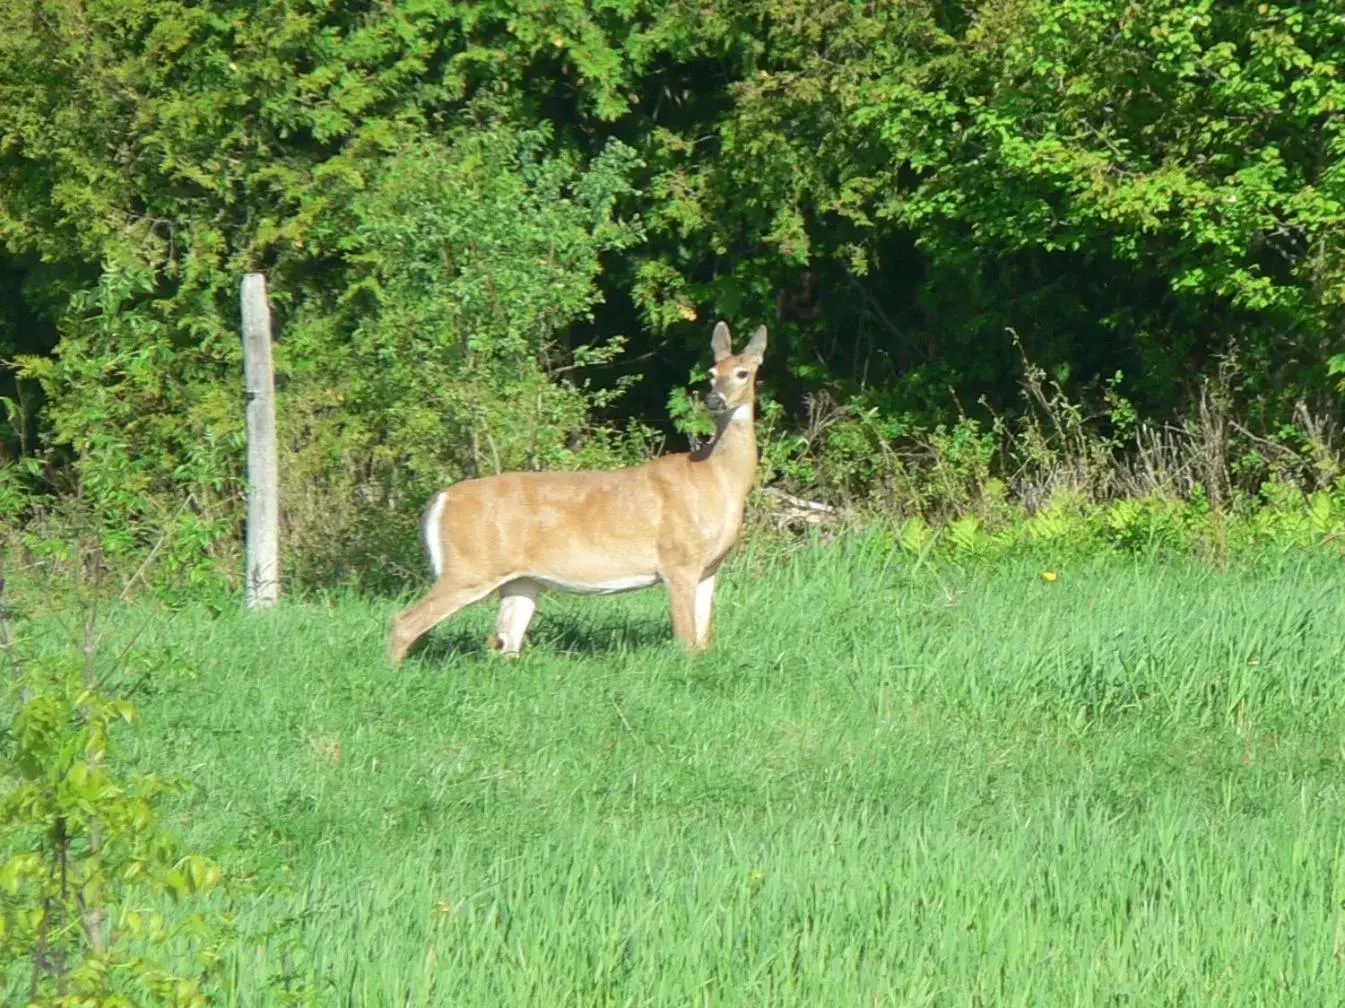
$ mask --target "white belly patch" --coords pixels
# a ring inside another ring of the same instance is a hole
[[[549,588],[569,593],[587,595],[607,595],[647,588],[655,584],[660,579],[655,575],[638,575],[593,582],[575,582],[561,580],[538,574],[525,575]]]

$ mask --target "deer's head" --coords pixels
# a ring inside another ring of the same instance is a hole
[[[754,398],[754,380],[763,359],[767,341],[766,326],[759,326],[752,338],[740,354],[733,353],[729,328],[722,320],[716,325],[711,343],[715,361],[710,370],[711,392],[706,396],[705,404],[719,426],[740,415],[739,410],[745,408],[748,413]]]

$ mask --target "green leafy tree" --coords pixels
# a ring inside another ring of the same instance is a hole
[[[798,375],[885,384],[889,405],[923,405],[920,385],[1012,395],[1017,359],[1004,328],[1012,326],[1061,374],[1085,378],[1126,367],[1150,408],[1179,405],[1185,378],[1220,355],[1237,353],[1253,394],[1282,415],[1294,397],[1325,388],[1325,361],[1341,340],[1345,220],[1345,83],[1340,79],[1345,23],[1330,4],[1087,1],[880,5],[746,0],[716,4],[709,27],[683,51],[717,56],[733,79],[709,129],[703,121],[662,132],[657,191],[667,196],[659,218],[682,250],[664,252],[657,278],[665,290],[687,282],[695,300],[711,299],[722,310],[768,311],[805,271],[818,277],[813,305],[781,315],[793,331]],[[833,343],[829,332],[843,325],[851,334]],[[703,265],[713,255],[722,263],[709,275]]]

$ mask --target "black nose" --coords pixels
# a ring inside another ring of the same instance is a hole
[[[726,403],[722,396],[716,392],[712,392],[706,397],[705,402],[707,408],[712,412],[722,412],[726,407]]]

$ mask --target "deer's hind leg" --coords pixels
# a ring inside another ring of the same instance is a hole
[[[394,617],[388,641],[388,657],[395,664],[400,664],[413,644],[432,628],[464,607],[479,600],[500,586],[501,580],[481,581],[463,581],[446,572],[423,598]]]

